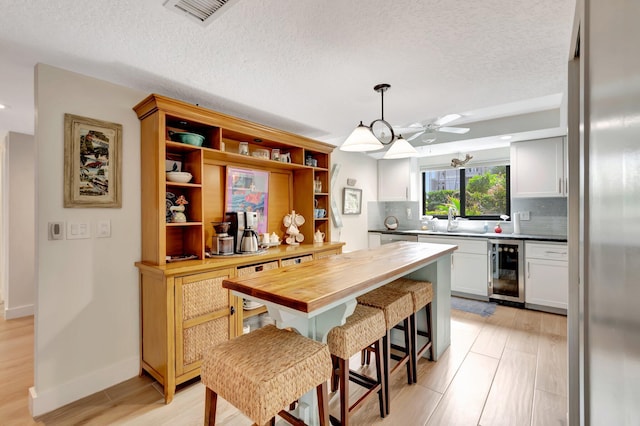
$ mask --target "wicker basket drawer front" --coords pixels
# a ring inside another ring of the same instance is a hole
[[[275,269],[279,267],[277,259],[276,261],[273,261],[260,264],[240,267],[237,268],[237,276],[245,276],[252,273],[265,271]]]
[[[183,340],[183,364],[187,365],[202,359],[203,353],[206,349],[218,343],[224,342],[230,338],[229,333],[229,321],[228,317],[222,317],[184,329]]]
[[[297,258],[283,259],[281,262],[283,267],[288,266],[294,265],[310,261],[314,260],[313,259],[313,255],[304,255],[306,256],[295,257]]]
[[[229,302],[229,294],[228,290],[222,287],[222,282],[226,277],[222,276],[220,277],[210,278],[183,284],[182,288],[183,296],[183,320],[188,320],[206,314],[227,308],[228,310]]]

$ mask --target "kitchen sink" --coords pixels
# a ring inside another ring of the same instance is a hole
[[[423,234],[427,235],[431,234],[436,235],[459,234],[483,234],[487,233],[483,230],[456,229],[455,230],[447,231],[420,230],[413,230],[401,231],[405,233],[419,234]]]

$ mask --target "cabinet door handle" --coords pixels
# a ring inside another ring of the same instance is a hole
[[[558,183],[559,181],[558,192],[558,193],[562,194],[562,178],[559,178]]]
[[[263,265],[259,265],[255,267],[255,272],[259,272],[263,270],[264,266]]]
[[[235,313],[235,308],[236,307],[232,306],[230,308],[230,315],[234,315]]]
[[[530,278],[530,262],[527,262],[527,278]]]
[[[408,200],[409,198],[409,191],[408,187],[405,187],[405,199]]]

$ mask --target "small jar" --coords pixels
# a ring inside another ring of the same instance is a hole
[[[240,142],[239,144],[238,153],[242,155],[249,155],[249,149],[248,142]]]
[[[280,159],[280,149],[273,148],[271,154],[271,159],[275,161],[279,161]]]

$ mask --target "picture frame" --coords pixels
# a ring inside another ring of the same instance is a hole
[[[355,188],[349,188],[345,187],[343,191],[343,215],[356,215],[361,214],[362,198],[362,190]]]
[[[122,208],[122,125],[96,119],[70,114],[64,114],[64,121],[65,134],[64,139],[64,208]]]
[[[258,212],[258,223],[257,234],[267,233],[268,223],[269,174],[269,172],[264,171],[245,169],[227,166],[226,171],[226,176],[225,207],[227,212],[248,211]]]

